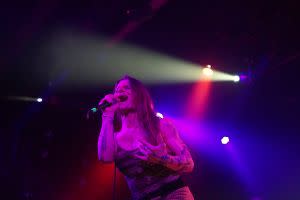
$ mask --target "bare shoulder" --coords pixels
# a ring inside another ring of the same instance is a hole
[[[165,118],[161,119],[160,120],[160,128],[163,135],[163,136],[167,136],[178,137],[178,132],[174,124],[171,119]]]
[[[161,129],[167,129],[174,128],[173,121],[172,123],[171,119],[167,118],[164,118],[160,119],[160,125]]]

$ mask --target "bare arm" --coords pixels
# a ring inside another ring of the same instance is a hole
[[[181,153],[178,155],[174,155],[176,156],[166,154],[166,155],[161,157],[162,161],[161,163],[165,166],[179,173],[191,173],[194,167],[194,163],[189,152],[186,147],[184,148],[183,148]]]
[[[173,155],[166,154],[162,156],[161,157],[161,164],[179,173],[188,173],[192,171],[194,167],[194,163],[190,153],[187,147],[184,143],[180,137],[178,132],[171,122],[165,120],[161,122],[161,127],[162,135],[167,146],[173,154]]]
[[[102,117],[102,124],[98,140],[98,157],[100,161],[107,162],[113,162],[114,160],[115,144],[114,133],[114,129],[113,124],[114,114],[117,108],[117,104],[116,103],[108,107],[103,110]],[[113,94],[107,94],[99,103],[99,104],[103,103],[105,101],[109,102],[113,102],[115,98]]]
[[[167,167],[180,174],[183,173],[188,173],[192,171],[194,167],[194,163],[190,153],[187,147],[181,139],[177,131],[174,126],[170,122],[165,119],[163,119],[160,126],[161,132],[164,142],[156,146],[154,146],[147,142],[142,140],[140,140],[141,145],[140,149],[140,153],[135,155],[138,158],[154,163],[158,163]]]
[[[115,143],[114,136],[113,121],[113,117],[111,116],[102,116],[102,124],[100,133],[98,139],[98,157],[100,161],[107,162],[113,162],[114,160],[114,151]]]

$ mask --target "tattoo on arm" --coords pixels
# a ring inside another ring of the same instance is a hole
[[[184,171],[184,170],[189,168],[190,166],[189,158],[190,160],[190,155],[186,146],[184,145],[182,150],[181,150],[179,155],[173,156],[166,155],[162,156],[161,155],[162,163],[163,164],[167,164],[165,165],[171,168],[176,170],[177,171]]]
[[[177,130],[171,123],[166,122],[162,124],[163,133],[164,139],[170,143],[172,147],[174,144],[174,153],[176,154],[169,154],[171,155],[161,157],[162,163],[167,167],[174,170],[179,172],[190,171],[193,167],[194,164],[191,156],[189,151],[187,147],[181,139]],[[169,141],[172,140],[174,141]]]

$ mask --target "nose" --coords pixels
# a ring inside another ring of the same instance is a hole
[[[117,91],[116,94],[117,96],[122,95],[125,91],[122,89],[121,89]]]
[[[116,97],[118,98],[123,95],[125,91],[123,89],[119,89],[115,94]]]
[[[123,91],[120,89],[117,90],[115,90],[115,93],[116,95],[120,93],[121,92]]]

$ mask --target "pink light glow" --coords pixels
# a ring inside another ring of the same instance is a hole
[[[187,112],[187,116],[191,118],[200,118],[203,116],[205,109],[207,106],[208,99],[211,86],[211,82],[208,80],[204,81],[200,81],[196,83],[195,84],[191,92],[187,101],[187,106],[186,110]]]

